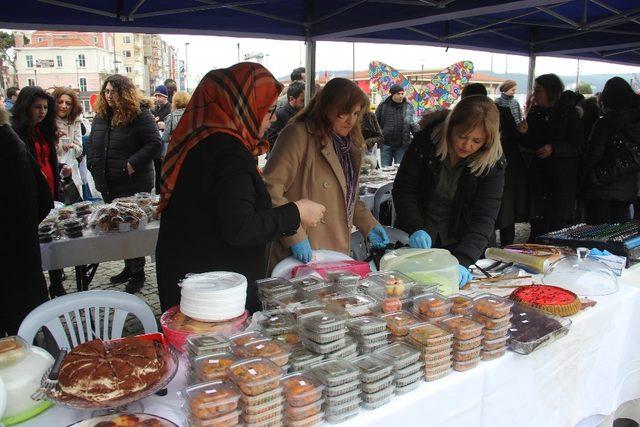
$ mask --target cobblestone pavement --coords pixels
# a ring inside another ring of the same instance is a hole
[[[151,261],[150,257],[147,256],[145,270],[146,282],[142,290],[136,294],[147,302],[152,309],[156,317],[159,318],[161,314],[160,306],[157,289],[157,285],[155,267],[155,262]],[[114,285],[110,283],[109,278],[114,275],[118,274],[122,269],[124,265],[122,261],[108,262],[100,264],[89,289],[114,290],[124,291],[125,284],[120,284]],[[75,275],[75,271],[72,267],[64,270],[67,277],[64,283],[65,288],[68,293],[76,292]],[[529,224],[516,224],[516,242],[525,242],[529,234]],[[128,319],[124,328],[128,334],[140,333],[141,327],[140,323],[133,319]]]

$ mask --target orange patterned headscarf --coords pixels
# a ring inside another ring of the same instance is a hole
[[[171,137],[162,167],[161,182],[161,199],[157,212],[161,212],[167,207],[187,153],[201,141],[210,135],[220,132],[229,134],[239,139],[247,150],[256,158],[268,151],[269,145],[265,138],[259,138],[259,131],[263,117],[282,91],[283,85],[277,81],[269,71],[260,64],[244,62],[225,69],[212,70],[201,80]]]

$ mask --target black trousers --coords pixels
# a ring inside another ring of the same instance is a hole
[[[515,240],[515,223],[500,229],[500,242],[502,247],[513,244]]]
[[[589,200],[585,202],[586,209],[585,212],[585,219],[588,224],[595,225],[626,222],[630,220],[630,213],[629,209],[631,202],[600,200]]]
[[[542,219],[539,218],[530,220],[531,230],[530,235],[527,243],[536,243],[539,236],[568,227],[572,224],[564,220],[558,220]]]

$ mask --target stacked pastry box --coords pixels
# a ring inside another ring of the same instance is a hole
[[[326,311],[320,311],[306,315],[300,316],[300,332],[304,346],[309,350],[315,353],[324,355],[327,359],[347,359],[357,356],[357,345],[355,341],[352,337],[346,335],[347,330],[346,325],[346,318],[341,315]]]
[[[390,332],[393,340],[405,337],[409,334],[409,328],[414,325],[421,323],[421,320],[407,311],[398,311],[381,315],[380,318],[386,322],[387,328]]]
[[[461,315],[451,315],[440,320],[440,325],[454,335],[453,346],[453,369],[457,371],[466,371],[475,368],[478,364],[480,360],[480,353],[482,349],[482,335],[483,325]]]
[[[324,391],[324,409],[325,419],[331,423],[338,423],[351,418],[357,415],[359,411],[361,401],[360,394],[360,371],[353,364],[345,360],[335,359],[322,362],[313,366],[311,371],[316,378],[325,386]]]
[[[360,370],[361,392],[362,401],[361,406],[367,409],[375,409],[389,402],[393,396],[395,389],[393,370],[393,365],[389,364],[377,357],[369,354],[361,356],[353,360],[353,364]]]
[[[415,284],[413,280],[399,272],[391,271],[389,272],[376,272],[368,274],[366,280],[367,285],[366,289],[366,293],[374,298],[379,305],[383,313],[388,313],[400,311],[408,306],[410,302],[411,291]]]
[[[286,401],[284,410],[285,418],[285,425],[292,427],[304,427],[317,425],[322,422],[324,415],[322,411],[322,406],[324,402],[323,395],[323,391],[325,387],[313,374],[296,372],[282,377],[282,384]]]
[[[420,351],[411,345],[403,342],[397,342],[375,352],[374,355],[387,364],[393,366],[392,372],[394,377],[395,391],[395,395],[401,395],[413,390],[419,386],[420,381],[424,375],[422,371],[425,364],[420,359]]]
[[[282,425],[283,421],[284,400],[281,379],[283,375],[282,369],[270,360],[265,358],[254,358],[238,361],[229,367],[229,375],[230,379],[240,391],[240,400],[242,408],[242,422],[245,427],[261,427]]]
[[[452,356],[453,334],[440,327],[430,323],[424,323],[410,328],[408,340],[412,345],[420,350],[420,358],[424,363],[424,377],[426,381],[434,381],[444,377],[452,371]]]
[[[355,339],[358,345],[358,352],[361,354],[367,354],[387,345],[388,345],[390,332],[387,329],[387,324],[385,320],[374,317],[365,316],[349,320],[347,324],[350,333]]]
[[[275,310],[271,311],[263,311],[264,319],[258,322],[262,331],[266,336],[284,343],[292,347],[297,347],[302,345],[300,337],[297,328],[297,323],[292,313],[282,310]]]
[[[508,332],[511,327],[511,308],[514,302],[491,294],[484,294],[474,297],[472,319],[484,326],[481,356],[482,360],[489,361],[500,357],[504,355],[506,351],[509,338]]]
[[[190,375],[188,379],[190,384],[195,384],[203,382],[223,380],[227,379],[227,368],[237,360],[236,356],[230,352],[230,341],[221,334],[213,334],[197,335],[188,337],[185,347],[189,358],[190,368]]]
[[[268,310],[277,307],[278,305],[275,301],[276,298],[281,298],[285,299],[290,296],[297,294],[293,283],[285,279],[279,278],[267,278],[256,281],[257,290],[259,298],[263,306],[263,310]]]

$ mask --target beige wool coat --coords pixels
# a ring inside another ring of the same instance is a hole
[[[295,235],[281,238],[272,244],[268,252],[268,274],[280,260],[291,255],[290,247],[308,237],[313,250],[328,249],[348,254],[350,246],[350,235],[353,224],[365,237],[378,223],[372,214],[358,197],[359,176],[362,159],[362,148],[352,147],[351,152],[355,174],[356,198],[352,211],[347,214],[346,210],[347,198],[346,182],[342,168],[330,138],[321,136],[311,131],[308,124],[298,122],[287,125],[280,134],[263,172],[263,176],[274,206],[279,206],[305,198],[324,205],[326,209],[324,217],[318,227],[306,229],[301,226]]]

